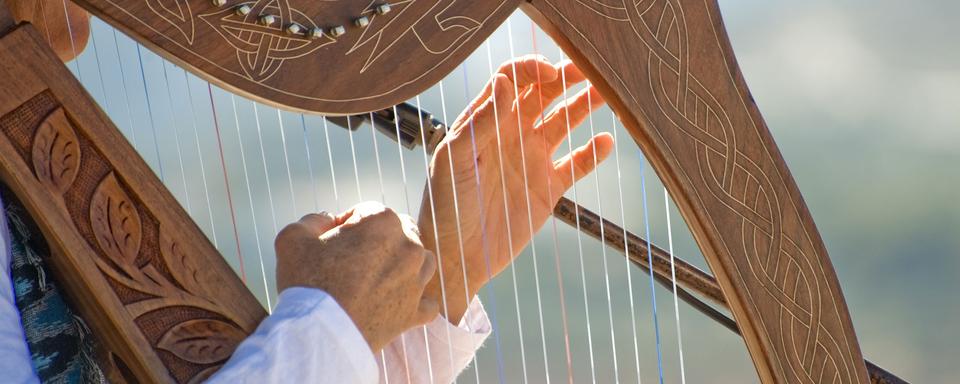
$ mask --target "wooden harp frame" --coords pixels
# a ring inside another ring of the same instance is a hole
[[[762,382],[868,382],[867,373],[840,286],[818,231],[791,175],[746,86],[735,59],[715,0],[432,0],[402,2],[386,14],[377,13],[378,2],[283,0],[226,1],[221,7],[208,0],[77,0],[78,4],[159,53],[224,88],[287,109],[341,115],[374,111],[409,99],[447,75],[518,7],[545,29],[600,90],[651,163],[673,197],[721,286]],[[244,337],[253,330],[266,313],[166,189],[29,25],[14,26],[0,5],[0,80],[14,91],[0,94],[0,179],[12,188],[36,219],[54,251],[53,266],[108,350],[117,375],[129,381],[197,382],[217,371]],[[309,34],[336,25],[346,25],[347,35]],[[276,13],[276,25],[257,24],[260,13]],[[364,28],[350,25],[361,14],[371,22]],[[292,35],[286,28],[296,23],[305,32]]]

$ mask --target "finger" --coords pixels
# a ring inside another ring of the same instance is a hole
[[[556,150],[557,146],[568,136],[571,130],[581,125],[591,112],[603,106],[604,102],[598,91],[593,87],[589,87],[570,99],[564,104],[557,106],[544,120],[539,127],[551,150],[551,152]]]
[[[422,297],[414,319],[417,325],[421,325],[426,324],[434,320],[439,314],[440,306],[438,302],[435,298],[427,297]]]
[[[507,76],[518,88],[522,89],[528,86],[536,83],[549,82],[555,81],[559,75],[558,68],[551,63],[542,55],[526,55],[516,59],[506,62],[499,67],[498,72]]]
[[[604,132],[595,136],[586,144],[576,149],[556,162],[554,171],[560,180],[564,192],[570,188],[574,183],[595,170],[598,164],[605,160],[613,150],[614,142],[612,136],[608,133]]]
[[[463,124],[459,125],[458,129],[455,133],[455,140],[476,140],[477,148],[483,148],[496,137],[496,130],[499,126],[501,121],[508,121],[515,100],[512,83],[507,76],[498,73],[493,80],[494,87],[491,98],[477,109],[471,118]],[[463,149],[471,149],[465,152],[472,153],[472,145],[468,147],[459,146]]]
[[[519,103],[521,112],[521,116],[524,124],[531,124],[542,116],[543,110],[557,98],[563,95],[564,91],[586,80],[585,76],[576,65],[569,61],[564,61],[557,65],[556,70],[558,74],[555,80],[549,81],[545,81],[528,88],[522,95]]]
[[[338,225],[338,219],[328,212],[321,212],[319,213],[311,213],[301,218],[299,222],[308,230],[312,233],[318,236],[334,228]]]
[[[341,223],[355,223],[367,217],[375,216],[379,214],[395,214],[392,210],[379,202],[373,201],[367,201],[356,204],[345,213],[338,217],[338,221]]]
[[[437,270],[437,262],[435,254],[428,250],[424,250],[424,258],[425,258],[420,270],[420,280],[424,286],[428,284],[431,281]]]
[[[484,103],[489,99],[494,91],[496,78],[500,75],[506,76],[511,83],[509,90],[516,97],[516,93],[531,84],[546,81],[548,82],[553,81],[558,77],[558,71],[543,55],[528,55],[509,61],[501,65],[490,81],[481,92],[467,107],[464,114],[451,126],[458,126],[461,120],[470,116]]]
[[[416,221],[410,216],[405,214],[399,215],[401,227],[404,232],[409,239],[422,247],[421,240],[421,233]]]

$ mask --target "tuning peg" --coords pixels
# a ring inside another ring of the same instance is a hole
[[[245,4],[240,6],[236,7],[235,11],[238,15],[242,16],[246,16],[247,15],[252,11],[252,8],[248,5]]]
[[[362,28],[368,26],[370,22],[370,19],[366,16],[362,16],[354,20],[354,24],[357,26]]]
[[[227,1],[228,0],[212,0],[213,5],[219,7],[226,5]]]
[[[302,33],[304,28],[299,24],[297,23],[291,23],[285,28],[286,32],[292,35],[298,35]]]
[[[315,28],[311,28],[308,32],[308,37],[312,38],[313,39],[318,39],[323,37],[325,33],[323,29],[318,27],[313,27]]]
[[[377,6],[375,10],[378,15],[384,15],[388,13],[392,10],[391,6],[389,3],[385,3],[378,6]]]
[[[271,25],[276,21],[276,17],[272,15],[268,14],[267,15],[263,15],[258,18],[259,23],[265,26],[267,26]]]
[[[342,26],[337,26],[330,28],[329,34],[334,37],[340,37],[346,34],[347,32],[345,27],[341,25]]]

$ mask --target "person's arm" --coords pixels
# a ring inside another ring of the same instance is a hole
[[[435,271],[434,256],[422,247],[412,218],[400,215],[377,203],[359,204],[339,217],[323,214],[312,214],[286,227],[277,237],[277,288],[282,292],[275,312],[266,318],[252,335],[242,342],[224,367],[210,379],[216,383],[310,382],[327,383],[372,383],[378,381],[379,371],[373,356],[403,332],[437,317],[439,305],[431,298],[423,296],[424,287]]]
[[[294,287],[287,289],[281,294],[275,311],[261,323],[256,332],[242,342],[229,361],[208,383],[309,383],[377,383],[379,376],[379,370],[370,347],[349,316],[331,296],[319,289]]]
[[[34,371],[29,350],[23,329],[19,312],[16,306],[14,289],[11,274],[11,263],[12,255],[9,228],[6,221],[5,207],[0,199],[0,357],[0,370],[3,374],[4,380],[13,383],[40,383]]]
[[[416,327],[406,332],[383,349],[383,353],[376,356],[381,370],[381,383],[407,383],[440,384],[453,382],[460,373],[469,366],[478,350],[491,333],[492,326],[479,299],[474,298],[459,323],[455,325],[441,315],[423,327]]]

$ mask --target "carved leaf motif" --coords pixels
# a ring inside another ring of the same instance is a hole
[[[170,352],[182,359],[197,364],[210,364],[223,361],[230,357],[237,345],[245,338],[246,334],[236,327],[223,321],[208,319],[195,319],[178,324],[165,333],[160,340],[157,347]]]
[[[79,144],[76,134],[63,109],[59,108],[47,117],[41,124],[34,136],[32,147],[32,159],[35,171],[39,180],[48,187],[61,194],[65,193],[75,180],[78,174],[81,156]]]
[[[142,237],[142,223],[138,212],[132,201],[118,181],[114,173],[109,173],[97,188],[92,199],[90,210],[90,220],[99,245],[113,262],[126,269],[134,268],[134,262],[140,250]]]
[[[182,246],[165,231],[161,227],[160,236],[160,243],[162,256],[173,278],[191,294],[204,298],[208,297],[207,293],[202,288],[201,280],[199,274],[200,267],[197,263],[196,255],[188,249]]]

